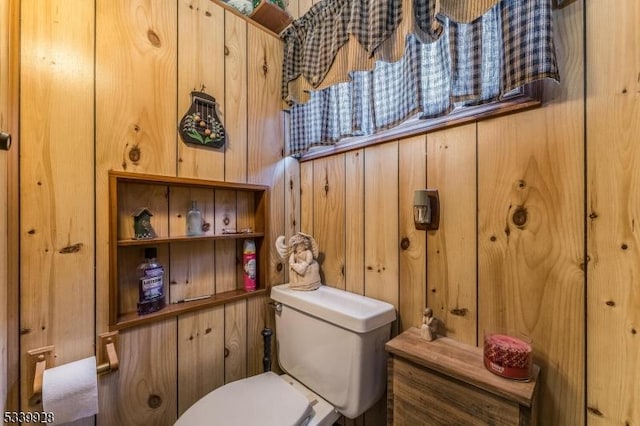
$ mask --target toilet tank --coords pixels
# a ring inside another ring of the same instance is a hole
[[[279,363],[282,369],[333,405],[340,413],[349,418],[355,418],[372,406],[383,395],[386,385],[386,352],[383,345],[390,339],[391,324],[396,318],[394,306],[388,303],[323,285],[319,289],[312,291],[291,290],[287,283],[271,288],[271,299],[281,304],[281,310],[276,312],[276,333]]]

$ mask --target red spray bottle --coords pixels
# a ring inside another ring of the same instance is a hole
[[[256,291],[257,273],[257,269],[256,248],[254,240],[250,239],[244,240],[243,251],[244,289],[248,292]]]

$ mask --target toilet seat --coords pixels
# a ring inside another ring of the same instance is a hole
[[[218,425],[232,426],[246,426],[250,425],[277,426],[299,425],[312,414],[312,408],[307,398],[273,372],[267,372],[249,378],[230,383],[215,390],[204,396],[187,410],[178,420],[174,426]]]

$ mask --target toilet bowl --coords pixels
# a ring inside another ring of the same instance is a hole
[[[329,404],[287,375],[279,376],[272,372],[266,372],[261,374],[227,384],[207,394],[188,409],[176,422],[175,426],[213,425],[240,426],[259,425],[264,426],[319,426],[332,425],[341,415]]]
[[[276,307],[276,331],[278,358],[281,368],[287,373],[279,376],[271,371],[227,384],[204,396],[180,416],[175,426],[215,425],[236,426],[260,425],[265,426],[316,426],[332,425],[341,415],[354,419],[372,406],[384,393],[386,382],[386,353],[384,345],[390,336],[391,323],[395,320],[395,309],[391,304],[326,286],[313,291],[292,290],[285,284],[271,288],[271,297]]]

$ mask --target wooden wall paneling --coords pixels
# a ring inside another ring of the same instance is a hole
[[[21,4],[21,34],[20,105],[22,117],[38,117],[36,126],[31,119],[22,121],[20,132],[24,137],[20,155],[20,200],[21,330],[21,359],[26,360],[26,351],[49,345],[55,345],[56,362],[59,366],[94,354],[94,306],[90,301],[94,300],[94,221],[93,166],[94,146],[93,141],[94,69],[93,65],[94,3],[76,4],[60,1],[51,1],[46,4],[36,1],[23,0]],[[36,411],[28,404],[29,390],[25,361],[21,367],[22,411]],[[89,419],[84,424],[92,424],[94,420]]]
[[[19,409],[20,392],[19,387],[20,382],[19,373],[20,369],[19,332],[19,240],[20,236],[19,223],[19,156],[20,134],[19,130],[20,54],[20,17],[21,0],[10,0],[3,3],[2,10],[7,15],[2,19],[11,18],[2,27],[2,38],[6,43],[0,73],[5,78],[12,76],[1,91],[5,97],[3,102],[7,102],[2,115],[2,130],[10,132],[12,139],[12,147],[7,154],[7,234],[7,290],[5,302],[7,307],[7,330],[6,341],[7,349],[6,360],[7,364],[6,387],[5,411]]]
[[[224,356],[225,340],[225,309],[222,305],[210,309],[181,315],[178,319],[178,405],[178,417],[198,400],[211,391],[225,384],[225,360]]]
[[[583,304],[584,276],[581,270],[582,250],[582,230],[580,220],[583,203],[580,178],[582,158],[575,155],[581,142],[575,135],[551,135],[553,124],[547,123],[547,135],[536,131],[546,119],[536,111],[479,125],[479,274],[478,279],[479,341],[484,330],[500,327],[519,331],[533,336],[535,361],[540,364],[543,373],[542,412],[543,424],[577,424],[582,413],[584,345],[584,309]],[[577,116],[570,119],[579,123],[581,119]]]
[[[360,294],[364,294],[365,271],[364,264],[364,226],[365,220],[364,197],[364,149],[345,153],[345,197],[348,201],[345,206],[345,290]]]
[[[476,195],[477,191],[476,172],[476,124],[470,124],[427,135],[427,187],[438,189],[441,205],[440,230],[427,232],[427,303],[434,311],[434,315],[444,321],[446,331],[448,336],[472,345],[476,345],[477,327],[477,254]]]
[[[227,134],[227,140],[225,148],[225,180],[231,182],[239,182],[243,183],[247,181],[247,129],[248,125],[247,118],[247,22],[229,11],[225,11],[225,56],[224,60],[225,76],[225,119],[223,123]]]
[[[214,97],[218,107],[217,114],[224,125],[225,121],[225,86],[224,51],[225,13],[223,8],[209,0],[179,0],[178,5],[178,34],[177,59],[178,63],[177,116],[175,122],[176,127],[191,105],[191,91],[202,91]],[[225,177],[225,156],[224,149],[215,149],[185,144],[175,132],[171,135],[177,139],[178,155],[178,176],[189,177],[223,181]]]
[[[264,243],[272,245],[278,235],[283,235],[285,230],[285,216],[284,201],[285,185],[284,162],[284,135],[282,125],[282,104],[280,100],[282,51],[280,40],[252,26],[247,26],[248,110],[248,123],[251,123],[248,130],[248,182],[270,185],[269,202],[269,213],[270,221]],[[263,340],[260,333],[265,326],[269,326],[274,332],[273,341],[275,341],[274,312],[267,308],[268,297],[252,297],[247,301],[247,376],[262,372]],[[275,250],[271,248],[266,286],[284,282],[284,271],[277,268],[279,260]],[[277,372],[277,364],[272,344],[273,369]]]
[[[364,168],[364,179],[365,183],[364,206],[365,295],[388,302],[398,307],[399,244],[398,231],[399,218],[398,205],[398,142],[394,141],[377,146],[365,149]]]
[[[243,300],[232,303],[226,304],[224,308],[225,314],[224,322],[225,332],[225,338],[224,343],[227,354],[224,360],[224,382],[227,383],[247,377],[247,300]]]
[[[8,281],[7,248],[8,243],[7,239],[8,231],[7,225],[8,197],[8,154],[4,152],[0,152],[0,184],[0,325],[0,378],[0,401],[1,407],[4,411],[6,398],[8,394],[9,383],[8,382],[8,354],[13,348],[9,349],[8,344],[9,327],[12,326],[18,327],[18,324],[10,324],[8,320],[8,293],[9,279]],[[0,26],[6,23],[1,14],[0,17]],[[0,105],[0,115],[4,115],[6,111]],[[0,129],[4,129],[5,123],[0,123]],[[0,8],[0,14],[4,12]],[[1,75],[6,76],[3,72]]]
[[[319,261],[321,268],[322,282],[328,286],[345,289],[344,272],[345,244],[345,155],[337,155],[314,161],[313,191],[314,195],[314,236],[319,246],[320,252]]]
[[[99,425],[147,425],[168,426],[173,425],[177,417],[178,403],[176,380],[177,376],[177,327],[175,318],[139,327],[120,332],[120,348],[119,352],[120,366],[118,371],[101,377],[99,383],[100,406],[97,417]]]
[[[177,6],[175,1],[164,0],[150,3],[142,0],[98,0],[96,4],[96,60],[96,100],[95,105],[96,127],[96,272],[96,311],[97,332],[104,332],[108,327],[108,170],[124,170],[155,174],[176,175],[176,121],[177,99],[175,83],[177,79]]]
[[[273,331],[271,348],[272,372],[281,373],[277,360],[277,356],[275,346],[276,338],[275,321],[273,309],[268,306],[269,298],[266,296],[258,296],[247,299],[247,376],[252,376],[263,372],[263,366],[264,348],[262,330],[267,327]]]
[[[175,176],[177,168],[176,144],[177,88],[177,2],[168,0],[153,2],[138,0],[98,0],[96,4],[96,60],[96,101],[95,106],[96,128],[96,224],[96,333],[108,330],[108,169]],[[147,326],[140,327],[121,333],[121,362],[119,372],[100,379],[98,423],[103,425],[122,424],[174,424],[177,412],[177,320],[173,319]]]
[[[533,336],[534,360],[542,369],[539,424],[583,424],[585,420],[585,393],[584,254],[584,150],[583,120],[584,108],[582,3],[578,2],[555,12],[554,20],[559,67],[563,72],[563,85],[546,84],[548,104],[543,108],[478,123],[478,242],[479,255],[478,290],[479,334],[486,329],[502,326],[528,333]]]
[[[248,130],[248,182],[270,185],[269,202],[269,232],[265,241],[272,245],[278,236],[284,234],[284,194],[285,190],[284,167],[284,140],[282,112],[282,103],[280,99],[281,81],[282,48],[280,40],[260,30],[253,26],[249,26],[247,39],[248,59],[248,123],[251,123]],[[269,282],[273,284],[282,283],[284,279],[284,272],[277,269],[278,257],[274,250],[270,250],[269,269]]]
[[[0,407],[5,411],[17,411],[17,388],[19,365],[19,358],[17,304],[18,282],[14,277],[17,261],[14,252],[16,244],[16,231],[9,226],[17,212],[17,203],[13,203],[13,197],[18,188],[18,182],[13,171],[17,162],[17,146],[18,130],[17,126],[19,74],[17,70],[19,56],[19,30],[14,32],[19,22],[19,1],[5,1],[0,6],[0,55],[3,59],[0,63],[0,131],[8,133],[12,136],[14,145],[9,152],[0,152],[0,357]]]
[[[640,8],[635,1],[626,0],[618,3],[615,8],[597,9],[595,3],[587,2],[586,10],[587,40],[587,104],[588,188],[588,251],[590,259],[588,264],[587,315],[587,425],[640,424],[640,304],[638,276],[640,272],[640,238],[636,225],[640,207],[637,191],[639,176],[640,153],[637,142],[640,137],[640,123],[638,119],[640,110],[640,82],[638,78],[640,59],[636,53],[640,48],[640,36],[637,30],[637,23],[640,19]]]
[[[314,195],[313,191],[314,181],[314,162],[310,161],[308,162],[302,162],[300,165],[300,201],[301,205],[300,222],[300,231],[312,235],[314,234],[314,215],[313,204]]]
[[[285,231],[284,235],[288,238],[300,230],[301,216],[301,201],[300,196],[301,188],[300,163],[295,159],[288,156],[285,160],[285,174],[286,178],[285,197]],[[288,259],[279,259],[285,275],[284,282],[289,282],[289,276]]]
[[[416,189],[425,189],[427,185],[427,151],[425,134],[399,141],[399,171],[400,169],[398,186],[399,196],[398,205],[400,242],[399,269],[399,281],[398,330],[402,331],[412,326],[419,327],[422,323],[422,316],[426,303],[426,287],[427,283],[426,266],[426,231],[416,229],[413,217],[414,193]]]
[[[364,168],[365,189],[364,200],[364,210],[365,290],[365,295],[377,299],[392,303],[398,310],[399,302],[399,216],[398,163],[399,157],[398,142],[395,141],[365,149]],[[365,424],[369,426],[386,424],[386,395],[364,414]],[[397,322],[394,322],[392,334],[397,333]]]

